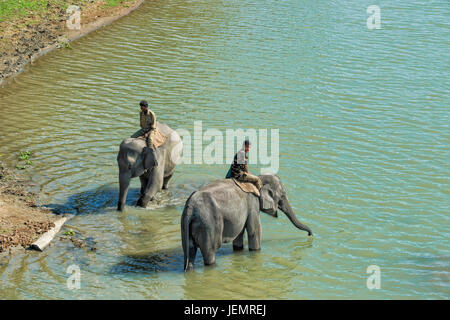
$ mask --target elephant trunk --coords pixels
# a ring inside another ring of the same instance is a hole
[[[119,211],[123,211],[126,201],[128,191],[131,177],[129,173],[120,173],[119,176],[119,182],[120,188],[118,204],[117,210]]]
[[[280,206],[280,208],[286,215],[295,227],[296,227],[301,230],[306,231],[308,232],[308,236],[312,236],[313,235],[311,229],[307,226],[299,221],[298,220],[287,198],[285,198],[281,201]]]

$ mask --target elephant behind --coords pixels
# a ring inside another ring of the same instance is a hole
[[[119,152],[117,158],[119,169],[119,180],[120,188],[118,204],[118,210],[123,211],[125,204],[131,178],[139,177],[141,182],[140,198],[137,202],[138,206],[145,207],[153,198],[157,192],[167,188],[168,183],[174,172],[176,164],[182,152],[182,140],[176,131],[164,124],[157,122],[157,129],[166,136],[165,143],[156,149],[147,148],[145,140],[137,138],[127,138],[121,143]]]
[[[251,193],[245,193],[230,179],[216,180],[192,194],[186,202],[181,219],[181,233],[184,256],[184,267],[186,271],[192,268],[198,248],[200,248],[205,265],[215,264],[215,254],[222,244],[233,241],[233,250],[242,250],[244,242],[244,232],[247,231],[249,250],[260,250],[262,234],[259,212],[264,212],[277,218],[277,209],[283,211],[290,220],[298,229],[306,231],[311,237],[312,233],[310,228],[298,221],[287,197],[286,192],[278,176],[274,175],[261,175],[262,186],[260,198]]]

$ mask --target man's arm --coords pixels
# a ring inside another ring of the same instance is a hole
[[[151,113],[153,121],[152,122],[151,126],[151,130],[155,130],[156,128],[156,115],[153,111],[149,110],[150,114]]]

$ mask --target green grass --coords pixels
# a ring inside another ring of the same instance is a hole
[[[36,13],[44,12],[47,8],[48,0],[0,0],[0,22],[14,18],[20,18],[26,16],[31,12]]]
[[[105,0],[106,4],[106,6],[113,7],[119,5],[120,3],[124,3],[132,1],[130,0]]]
[[[33,163],[31,159],[30,161],[31,152],[29,151],[21,151],[19,154],[19,162],[16,166],[16,169],[21,170],[23,170],[27,168],[27,166],[31,166]],[[25,161],[25,164],[22,163]]]
[[[56,47],[59,48],[63,48],[71,50],[72,48],[71,44],[68,42],[62,42]]]
[[[19,153],[19,160],[28,160],[31,154],[31,152],[29,151],[23,151]]]
[[[71,229],[67,231],[62,234],[69,236],[74,236],[75,235],[75,231],[74,231]]]
[[[0,22],[19,19],[27,16],[31,14],[36,15],[44,13],[56,7],[63,10],[67,9],[69,5],[77,5],[83,8],[83,6],[89,3],[89,0],[0,0]],[[104,7],[114,7],[121,4],[125,7],[129,7],[126,3],[132,0],[104,0]],[[99,2],[103,0],[95,0],[95,2]],[[51,4],[51,9],[47,6]]]

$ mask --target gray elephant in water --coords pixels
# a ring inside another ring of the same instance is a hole
[[[233,250],[242,250],[244,241],[244,231],[247,230],[249,250],[260,250],[262,234],[259,212],[261,211],[277,218],[277,209],[283,211],[290,220],[298,229],[307,231],[309,236],[313,235],[311,229],[298,221],[289,202],[284,188],[278,176],[274,175],[261,175],[262,186],[259,197],[251,193],[245,193],[230,179],[216,180],[190,195],[185,205],[181,219],[181,233],[184,256],[184,265],[185,271],[192,269],[198,247],[201,251],[205,265],[215,264],[215,254],[222,244],[233,241]]]
[[[127,138],[121,143],[119,152],[117,158],[119,169],[119,178],[120,190],[118,204],[118,210],[122,211],[125,205],[128,190],[131,178],[139,177],[141,182],[140,198],[137,202],[137,206],[145,207],[153,198],[157,192],[167,188],[168,183],[174,172],[176,164],[182,152],[182,141],[178,133],[166,125],[161,123],[157,122],[157,128],[166,138],[165,143],[156,149],[146,147],[146,140],[135,138]]]

